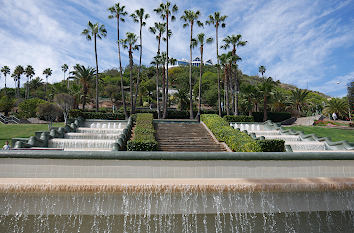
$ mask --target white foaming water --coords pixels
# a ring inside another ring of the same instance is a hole
[[[352,190],[332,192],[279,193],[275,192],[255,192],[251,190],[244,192],[234,192],[221,189],[216,192],[210,193],[205,190],[196,190],[186,187],[178,193],[169,188],[161,188],[161,190],[132,190],[128,185],[122,193],[95,192],[90,194],[77,192],[60,194],[56,193],[41,193],[29,195],[25,193],[3,193],[0,197],[0,232],[144,232],[148,233],[157,232],[273,232],[351,232],[354,227],[354,203]],[[307,205],[308,211],[300,210],[298,206],[299,201]],[[280,203],[278,198],[281,198],[287,207],[285,211]],[[340,209],[332,208],[340,205]],[[313,210],[314,206],[321,207]]]
[[[89,128],[79,127],[78,129],[77,127],[77,132],[80,133],[85,133],[102,134],[118,134],[122,133],[123,129],[115,129],[99,128]]]
[[[110,129],[122,129],[122,123],[120,122],[117,124],[116,122],[112,123],[111,122],[105,123],[101,123],[97,122],[95,123],[91,123],[89,126],[89,128],[93,128]]]
[[[49,147],[52,148],[65,148],[63,149],[70,148],[100,148],[104,149],[107,148],[112,148],[115,141],[116,140],[112,140],[86,139],[62,139],[54,138],[49,141]]]
[[[66,133],[65,136],[66,139],[112,139],[110,140],[119,139],[121,135],[122,134],[105,134],[87,133]]]

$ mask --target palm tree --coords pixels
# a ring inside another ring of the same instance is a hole
[[[239,33],[238,35],[234,35],[228,36],[223,40],[225,44],[222,46],[220,46],[226,50],[232,45],[232,55],[235,56],[236,54],[236,48],[240,46],[244,47],[247,43],[247,41],[242,41],[242,37]],[[235,103],[234,107],[235,111],[234,110],[234,115],[239,115],[238,108],[238,98],[239,84],[239,80],[237,76],[237,69],[234,76],[235,84],[235,90],[236,94],[234,100],[235,98]],[[237,64],[236,62],[238,61],[234,61],[235,66]]]
[[[264,77],[264,72],[265,74],[266,70],[265,66],[261,65],[259,68],[259,71],[257,72],[261,73],[262,77]]]
[[[264,116],[263,121],[267,121],[267,112],[268,98],[272,93],[273,88],[274,88],[277,83],[278,82],[274,82],[272,78],[270,77],[266,78],[263,78],[263,80],[261,84],[259,86],[259,91],[262,93],[263,97],[263,106]]]
[[[223,22],[226,20],[227,16],[222,16],[221,17],[220,12],[214,12],[214,14],[209,15],[209,20],[206,21],[206,24],[215,26],[216,32],[216,51],[217,63],[218,81],[218,104],[219,116],[221,116],[221,107],[220,88],[220,66],[218,48],[218,30],[220,25],[223,28],[227,25]]]
[[[121,43],[123,44],[123,48],[128,49],[129,55],[130,76],[130,101],[131,105],[130,114],[131,116],[133,113],[133,81],[132,77],[133,61],[133,51],[138,49],[138,45],[136,45],[137,40],[138,40],[136,35],[134,33],[128,32],[126,34],[126,39],[122,40]]]
[[[181,16],[181,20],[185,21],[184,22],[183,26],[184,28],[190,26],[190,55],[189,74],[189,83],[190,91],[189,89],[190,99],[190,119],[193,119],[193,106],[192,87],[192,59],[193,39],[193,29],[194,23],[197,23],[198,26],[203,26],[203,23],[200,21],[198,19],[200,15],[200,11],[197,11],[195,12],[191,10],[185,10],[184,13],[185,14]]]
[[[65,75],[68,70],[68,68],[69,68],[67,64],[63,64],[61,67],[62,70],[64,74],[64,79],[63,79],[65,82]]]
[[[247,100],[248,115],[251,116],[252,116],[252,99],[256,98],[255,93],[257,93],[257,91],[255,87],[253,85],[249,84],[240,84],[243,85],[241,89],[242,90],[244,95],[246,96]]]
[[[87,67],[77,64],[78,65],[74,66],[74,70],[71,72],[69,72],[73,75],[74,79],[78,80],[82,87],[82,100],[83,110],[85,110],[86,101],[86,97],[89,89],[90,83],[90,82],[94,77],[96,71],[93,69],[95,68]]]
[[[3,74],[5,78],[4,83],[6,84],[4,85],[5,91],[5,95],[7,95],[6,89],[7,89],[6,83],[6,79],[7,75],[11,74],[10,73],[10,68],[7,66],[3,66],[1,69],[1,71]]]
[[[335,98],[331,98],[326,105],[323,111],[325,115],[332,115],[330,114],[335,113],[341,118],[345,118],[348,114],[348,102],[344,99]]]
[[[91,41],[93,36],[94,40],[95,57],[96,63],[96,111],[97,113],[99,108],[98,95],[98,68],[97,49],[97,38],[102,39],[102,37],[106,37],[107,33],[107,32],[104,25],[103,24],[101,25],[98,23],[92,24],[89,20],[88,24],[88,28],[84,29],[82,32],[83,35],[85,35],[86,39],[90,41]]]
[[[64,74],[64,79],[63,79],[65,83],[65,75],[69,68],[67,64],[63,64],[61,67],[62,70]],[[69,77],[67,80],[67,87],[69,90]]]
[[[160,114],[159,97],[159,82],[158,84],[159,76],[159,66],[165,63],[163,62],[161,62],[160,49],[160,47],[162,36],[166,29],[166,23],[155,22],[154,25],[154,27],[150,27],[149,30],[149,31],[155,35],[156,35],[156,40],[158,41],[158,45],[157,54],[154,58],[153,62],[151,64],[155,65],[156,67],[157,76],[156,77],[156,82],[157,100],[157,109],[158,119],[160,118]]]
[[[136,104],[138,93],[140,80],[141,72],[142,54],[142,27],[145,26],[146,26],[146,21],[150,16],[149,14],[145,14],[145,10],[143,8],[139,8],[141,9],[135,11],[135,13],[131,14],[131,16],[133,19],[133,21],[140,24],[140,33],[139,31],[140,46],[139,44],[140,51],[139,66],[138,75],[135,88],[135,95],[133,104],[132,109],[133,107],[133,113],[135,113]]]
[[[32,78],[35,74],[34,68],[30,65],[28,65],[25,70],[26,78],[27,76],[26,92],[25,98],[28,99],[30,94],[29,92],[30,92],[29,82],[30,82]]]
[[[43,76],[44,74],[46,77],[45,91],[45,95],[47,99],[47,89],[48,81],[48,77],[52,75],[52,70],[50,68],[46,68],[43,72]]]
[[[201,113],[201,87],[203,71],[203,65],[204,65],[203,61],[204,45],[206,44],[210,44],[213,42],[213,38],[211,37],[205,39],[205,34],[203,33],[201,33],[197,35],[197,39],[194,40],[197,45],[199,45],[201,58],[200,67],[199,87],[198,102],[198,112],[197,116],[199,120],[199,118]]]
[[[20,82],[21,76],[24,72],[24,68],[20,65],[18,65],[13,72],[12,76],[14,79],[15,83],[17,83],[17,93],[16,91],[17,98],[20,98]]]
[[[156,87],[157,103],[157,109],[158,119],[160,118],[160,114],[159,99],[159,65],[163,65],[164,63],[163,58],[158,54],[152,59],[154,60],[150,63],[155,66],[156,66]]]
[[[295,90],[291,90],[290,96],[289,97],[289,101],[291,105],[295,110],[297,115],[301,115],[302,107],[302,106],[306,105],[307,99],[307,97],[310,92],[310,91],[296,88]]]
[[[164,103],[163,112],[163,118],[167,118],[167,111],[168,93],[168,64],[169,54],[168,56],[169,49],[168,45],[170,33],[169,26],[169,20],[171,17],[171,21],[175,21],[175,16],[172,14],[177,12],[178,8],[176,4],[172,6],[171,2],[167,1],[165,4],[163,3],[160,4],[159,8],[153,10],[160,15],[163,20],[166,20],[166,69],[166,75],[165,73],[166,79],[166,90]]]
[[[121,60],[120,49],[120,21],[123,22],[125,22],[124,16],[128,15],[127,14],[127,12],[125,10],[125,6],[120,6],[120,3],[116,3],[116,4],[108,9],[110,12],[111,14],[107,17],[111,19],[116,18],[117,20],[117,41],[118,53],[120,72],[120,82],[122,97],[123,106],[124,110],[125,119],[129,118],[128,117],[128,115],[126,105],[124,90],[123,75]]]

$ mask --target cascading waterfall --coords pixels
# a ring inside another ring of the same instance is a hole
[[[49,140],[48,145],[49,148],[61,148],[67,151],[111,151],[115,142],[122,136],[123,130],[123,126],[126,127],[127,123],[125,122],[110,121],[94,120],[88,120],[84,123],[84,127],[78,127],[75,133],[66,133],[63,138],[56,138]]]
[[[213,191],[202,187],[198,189],[187,185],[176,187],[172,186],[146,185],[134,187],[127,185],[118,192],[97,191],[93,192],[46,192],[36,193],[6,192],[0,194],[0,232],[187,232],[309,232],[351,232],[354,227],[354,194],[352,190],[292,192],[281,192],[249,190],[235,191],[233,187],[215,187]]]
[[[257,124],[237,123],[232,123],[230,124],[233,128],[237,128],[241,131],[246,130],[250,133],[255,133],[257,137],[263,136],[266,139],[281,139],[285,141],[285,145],[287,145],[291,146],[291,147],[294,152],[317,151],[325,151],[326,149],[324,142],[312,141],[302,141],[299,135],[286,135],[282,134],[280,130],[271,130],[267,129],[264,125]]]

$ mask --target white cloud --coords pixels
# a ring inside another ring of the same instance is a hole
[[[259,65],[265,65],[267,69],[267,74],[282,81],[304,87],[309,82],[311,87],[330,93],[326,87],[315,84],[329,82],[328,72],[336,70],[339,62],[334,55],[335,49],[349,47],[354,39],[353,22],[344,22],[339,12],[344,9],[353,6],[352,1],[333,1],[329,2],[300,0],[296,1],[264,0],[255,1],[241,0],[227,0],[216,3],[212,1],[208,2],[180,0],[176,2],[179,7],[176,21],[170,24],[173,34],[170,43],[170,56],[177,58],[189,58],[189,28],[183,28],[180,17],[185,9],[201,10],[201,20],[205,21],[208,15],[216,11],[228,16],[225,29],[219,28],[219,46],[224,36],[232,34],[242,34],[244,40],[248,40],[248,46],[239,49],[239,54],[244,60],[239,64],[243,71],[251,75],[257,74]],[[108,13],[107,8],[117,2],[113,0],[65,0],[61,1],[49,0],[38,0],[12,1],[0,0],[4,14],[0,14],[0,39],[3,45],[0,49],[0,66],[9,65],[12,69],[17,65],[33,65],[40,77],[44,68],[51,67],[54,71],[51,80],[56,81],[62,80],[61,64],[66,63],[72,66],[77,63],[95,66],[93,42],[89,42],[80,34],[89,21],[104,23],[108,31],[107,38],[98,41],[98,55],[100,70],[117,67],[116,28],[116,21],[107,19]],[[157,43],[153,35],[148,32],[148,27],[153,25],[154,21],[161,21],[160,17],[152,11],[159,6],[160,1],[150,0],[143,1],[137,0],[125,0],[120,2],[131,14],[135,9],[144,8],[150,15],[147,25],[143,30],[143,64],[148,65],[155,54],[157,49]],[[121,25],[121,39],[129,31],[138,34],[139,30],[138,24],[132,22],[128,15],[127,21]],[[214,43],[207,46],[205,52],[205,59],[216,61],[216,47]],[[194,27],[194,36],[203,31],[208,36],[215,37],[215,28],[210,25],[203,28]],[[127,52],[122,49],[123,65],[128,63]],[[193,52],[194,57],[200,54],[196,48]],[[135,52],[134,57],[137,63],[139,54]],[[162,50],[166,45],[162,44]]]

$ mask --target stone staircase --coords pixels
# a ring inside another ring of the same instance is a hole
[[[227,151],[225,147],[221,144],[213,140],[212,136],[208,132],[204,127],[204,126],[198,123],[156,123],[156,138],[159,144],[159,150],[164,151],[178,151],[201,152],[223,152]]]

